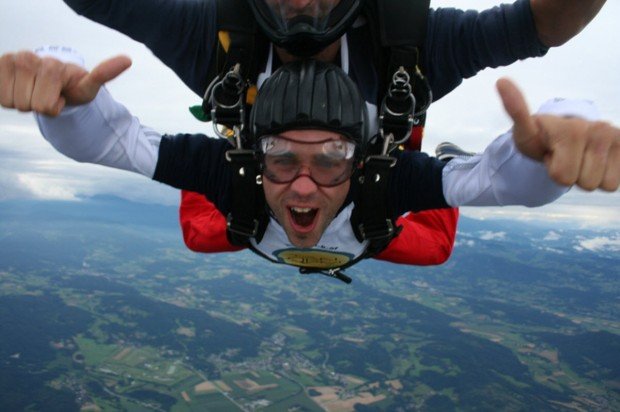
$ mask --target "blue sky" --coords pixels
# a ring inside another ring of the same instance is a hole
[[[545,58],[520,62],[508,68],[484,71],[473,79],[466,80],[456,91],[434,104],[430,112],[423,149],[431,153],[439,142],[450,140],[470,150],[482,150],[490,140],[510,127],[510,123],[503,111],[495,92],[494,83],[500,76],[509,76],[518,82],[525,92],[531,107],[535,108],[551,97],[586,98],[596,101],[605,119],[620,126],[620,49],[617,45],[618,29],[617,18],[620,14],[620,1],[608,1],[601,13],[579,36],[560,48],[551,50]],[[0,52],[30,49],[47,44],[71,46],[79,50],[90,67],[107,57],[122,53],[130,56],[135,63],[129,71],[108,86],[115,97],[126,105],[144,123],[162,132],[209,132],[204,124],[193,121],[186,108],[200,102],[172,73],[154,58],[146,48],[113,31],[78,16],[59,0],[0,0]],[[73,199],[102,193],[117,195],[134,200],[170,204],[178,203],[178,192],[126,172],[114,171],[98,166],[78,164],[57,154],[40,136],[32,115],[0,109],[0,200],[18,198]],[[508,217],[522,219],[562,220],[584,225],[620,228],[620,193],[584,193],[574,190],[555,204],[536,209],[516,208],[463,208],[463,214],[479,218]],[[483,9],[501,3],[489,0],[449,1],[433,0],[432,7],[464,7]]]

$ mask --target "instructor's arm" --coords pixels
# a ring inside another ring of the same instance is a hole
[[[598,13],[607,0],[530,0],[531,8],[539,38],[542,43],[549,47],[554,47],[562,45],[583,30]]]

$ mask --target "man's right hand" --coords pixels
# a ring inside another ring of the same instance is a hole
[[[88,103],[95,98],[100,88],[107,82],[115,78],[131,66],[131,60],[125,56],[117,56],[103,62],[89,72],[81,67],[70,63],[65,63],[50,57],[40,57],[28,50],[16,53],[10,53],[0,56],[0,106],[7,108],[13,108],[23,112],[28,112],[32,111],[49,116],[57,116],[66,105],[79,105]]]
[[[577,185],[585,190],[601,189],[607,191],[616,191],[620,186],[620,129],[604,122],[596,121],[588,121],[584,119],[546,115],[531,115],[523,95],[516,85],[508,79],[500,79],[497,83],[497,88],[506,111],[514,121],[513,139],[518,150],[525,155],[535,160],[544,162],[551,179],[563,186]]]

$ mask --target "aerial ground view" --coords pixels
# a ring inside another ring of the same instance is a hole
[[[112,197],[99,196],[79,202],[7,201],[0,204],[0,410],[91,411],[256,411],[505,410],[612,411],[620,409],[620,321],[617,230],[588,230],[461,218],[455,253],[445,265],[437,267],[412,267],[369,261],[347,271],[354,280],[350,285],[319,275],[301,275],[293,268],[267,264],[247,252],[200,256],[184,249],[175,220],[176,208],[134,203]]]
[[[134,174],[76,162],[60,155],[43,137],[32,115],[8,108],[0,110],[0,411],[89,412],[144,411],[398,412],[503,411],[620,412],[620,193],[587,193],[574,190],[555,204],[538,209],[461,208],[455,247],[450,259],[440,266],[408,266],[369,259],[345,271],[352,284],[316,274],[302,275],[295,268],[269,263],[248,251],[220,254],[193,253],[184,245],[179,224],[179,193]],[[161,133],[212,133],[211,127],[194,119],[187,107],[201,105],[206,84],[191,91],[170,67],[179,62],[184,48],[191,45],[190,62],[206,63],[202,42],[208,33],[181,39],[165,24],[151,23],[168,4],[206,4],[210,1],[4,0],[0,20],[1,54],[52,46],[71,47],[90,69],[110,57],[125,53],[134,65],[105,87],[147,126]],[[499,77],[509,76],[522,87],[532,111],[554,97],[594,100],[603,119],[620,126],[618,21],[620,1],[432,0],[430,7],[484,10],[506,3],[562,5],[605,4],[600,13],[573,38],[539,58],[518,59],[510,66],[473,72],[448,96],[435,95],[427,120],[422,150],[430,154],[445,140],[479,153],[497,136],[512,127],[493,86]],[[152,29],[157,39],[170,46],[175,56],[156,56],[151,47],[88,18],[89,3],[100,7],[103,16],[120,17],[115,23]],[[494,67],[502,63],[475,53],[470,62]],[[191,78],[208,79],[193,63],[188,65]],[[438,60],[437,74],[458,63]],[[516,30],[521,45],[521,24],[504,20]],[[459,25],[454,39],[464,39],[465,25]],[[370,44],[353,43],[360,51],[371,52]],[[476,52],[476,47],[454,47],[457,51]],[[502,42],[501,36],[489,35],[484,40]],[[189,21],[201,14],[187,13]]]

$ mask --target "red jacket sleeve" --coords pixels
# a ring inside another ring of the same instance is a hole
[[[228,240],[226,233],[226,219],[220,211],[202,195],[194,192],[182,191],[179,212],[184,241],[187,247],[194,252],[211,253],[237,251],[245,248],[232,245]]]
[[[459,213],[459,209],[437,209],[414,213],[410,213],[398,219],[397,224],[403,226],[401,233],[380,253],[374,257],[375,259],[404,264],[425,266],[443,264],[450,256],[454,245]]]

